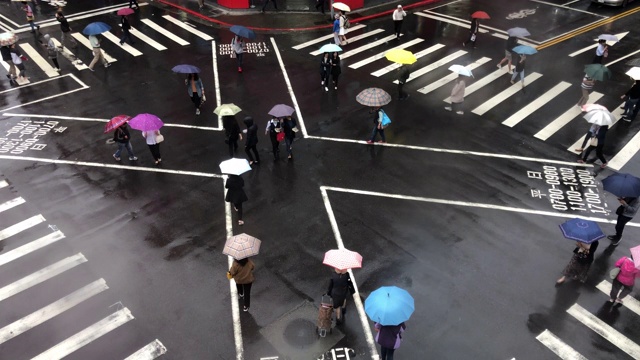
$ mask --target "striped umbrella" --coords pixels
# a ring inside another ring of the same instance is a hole
[[[335,250],[330,250],[326,252],[324,257],[323,264],[330,266],[342,271],[354,268],[362,268],[362,257],[359,253],[345,249],[337,249]]]
[[[391,95],[385,91],[379,88],[368,88],[360,92],[356,97],[356,101],[361,104],[366,106],[375,107],[380,107],[390,103],[391,101]]]
[[[112,131],[119,127],[130,120],[131,118],[130,116],[126,115],[119,115],[114,117],[105,125],[104,129],[104,133],[107,133]]]
[[[227,239],[223,250],[223,254],[230,256],[237,260],[239,260],[253,256],[257,255],[259,253],[261,242],[262,241],[258,239],[245,233],[233,236]]]

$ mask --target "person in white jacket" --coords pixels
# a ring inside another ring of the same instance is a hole
[[[392,13],[392,18],[394,22],[394,33],[396,34],[397,38],[398,40],[401,34],[401,29],[404,17],[408,16],[407,15],[405,11],[403,9],[401,5],[398,5],[396,10]]]

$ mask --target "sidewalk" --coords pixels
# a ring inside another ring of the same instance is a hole
[[[192,19],[211,23],[221,27],[229,27],[233,25],[242,25],[258,31],[272,32],[305,31],[330,28],[332,24],[329,11],[324,15],[314,9],[307,11],[279,10],[287,6],[287,0],[278,0],[279,11],[274,11],[272,2],[268,5],[266,13],[261,13],[261,2],[254,0],[257,8],[251,9],[229,9],[221,7],[210,1],[205,1],[205,8],[199,12],[197,0],[157,0],[149,2],[152,5],[173,12],[184,12]],[[378,0],[371,0],[368,4],[374,5],[348,13],[351,24],[361,21],[384,16],[390,16],[398,4],[402,4],[406,12],[416,7],[427,5],[440,0],[411,1],[407,0],[392,1]]]

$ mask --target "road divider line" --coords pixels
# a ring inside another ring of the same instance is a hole
[[[511,127],[515,126],[527,117],[532,114],[538,109],[542,108],[546,104],[554,99],[572,85],[567,82],[562,81],[553,87],[521,109],[502,122],[502,124]]]
[[[433,63],[430,64],[422,68],[411,73],[407,81],[408,82],[412,81],[417,78],[434,70],[437,68],[442,66],[468,53],[463,50],[459,50],[442,58]],[[398,84],[398,80],[395,80],[394,83]]]
[[[11,339],[25,332],[62,313],[90,298],[108,289],[104,279],[99,279],[50,304],[0,329],[0,345]]]
[[[520,81],[518,81],[485,102],[471,111],[476,114],[481,116],[498,105],[505,100],[521,91],[522,90]],[[525,84],[529,85],[533,82],[541,77],[542,75],[536,72],[533,72],[525,77]]]
[[[560,358],[564,360],[588,360],[586,358],[560,339],[554,334],[548,330],[545,330],[535,338]]]
[[[93,47],[92,47],[90,42],[89,39],[80,33],[76,32],[75,32],[71,34],[77,41],[77,42],[81,44],[90,50],[93,51]],[[110,63],[115,62],[118,60],[114,58],[108,54],[105,50],[101,48],[102,53],[105,60]],[[98,63],[97,66],[101,66],[104,64]],[[92,53],[92,59],[93,57],[93,52]]]
[[[22,197],[18,197],[18,198],[13,199],[0,204],[0,213],[7,210],[25,203],[26,202]]]
[[[342,59],[348,58],[352,56],[365,51],[386,43],[393,40],[397,38],[396,34],[390,35],[372,42],[354,49],[345,52],[339,57]]]
[[[349,44],[353,44],[353,43],[371,36],[372,36],[385,31],[382,29],[375,29],[364,33],[360,35],[355,36],[348,39]],[[319,49],[314,51],[310,52],[310,54],[316,56],[322,53]],[[340,57],[343,58],[343,56]]]
[[[58,360],[63,358],[128,322],[134,319],[129,309],[125,307],[97,322],[68,338],[42,353],[33,358],[32,360]]]
[[[23,231],[28,229],[45,221],[45,218],[40,214],[30,218],[8,227],[3,230],[0,230],[0,241],[4,240]]]
[[[40,53],[28,43],[20,43],[19,45],[26,54],[26,56],[44,72],[49,78],[56,77],[60,76],[60,73],[56,71],[50,63],[40,55]]]
[[[613,124],[609,126],[609,130],[617,123],[620,118],[623,111],[623,110],[619,108],[624,105],[624,102],[612,111],[611,112],[614,118]],[[579,153],[575,151],[575,149],[581,147],[582,143],[584,140],[586,134],[586,130],[583,135],[567,149],[569,151],[575,154],[579,154]],[[624,159],[622,158],[621,158],[617,161],[621,161]],[[611,168],[613,168],[612,165],[607,165]],[[625,164],[621,164],[620,167],[623,165]],[[614,165],[616,164],[614,161]]]
[[[214,85],[216,101],[216,108],[221,105],[221,95],[219,79],[217,59],[217,51],[216,42],[212,40],[211,44],[212,50],[212,64],[214,79]],[[222,130],[223,128],[222,120],[222,116],[218,116],[218,128],[215,130]]]
[[[379,77],[392,71],[402,66],[401,64],[393,63],[370,74],[376,77]],[[442,44],[436,44],[428,48],[418,52],[413,55],[418,59],[426,55],[436,51],[446,46]]]
[[[323,41],[333,39],[334,37],[333,33],[331,33],[331,34],[320,37],[303,43],[292,47],[293,49],[298,50]],[[359,24],[358,24],[349,28],[349,32],[355,31],[365,27],[365,25]]]
[[[162,17],[167,20],[174,24],[191,33],[205,40],[205,41],[209,41],[213,40],[213,38],[207,34],[192,27],[188,25],[169,15],[163,15]]]
[[[562,8],[568,10],[575,11],[595,16],[605,18],[608,16],[601,15],[596,13],[583,10],[570,7],[553,3],[539,0],[531,0],[531,1],[542,4],[549,5],[549,6]]]
[[[104,37],[130,54],[135,57],[143,55],[143,53],[137,49],[125,42],[121,45],[120,40],[117,36],[112,33],[107,31],[108,32],[102,33]]]
[[[4,265],[25,255],[27,255],[46,246],[66,237],[61,231],[55,231],[36,240],[30,242],[17,248],[7,252],[0,254],[0,266]]]
[[[271,41],[279,63],[288,91],[297,114],[297,124],[300,129],[304,138],[308,136],[306,128],[301,111],[291,84],[283,61],[279,50],[275,40],[272,36]]]
[[[55,98],[64,96],[75,92],[84,90],[90,88],[88,87],[79,87],[81,88],[60,93],[36,100],[9,107],[8,108],[0,109],[0,111],[7,111],[26,106],[30,105],[44,101],[50,100]],[[25,86],[21,86],[17,88],[22,90]],[[54,79],[58,79],[61,77],[57,77],[55,78],[51,78]],[[72,75],[74,74],[70,74],[68,75]]]
[[[627,308],[631,311],[640,316],[640,301],[630,296],[624,298],[623,306]],[[605,294],[609,296],[612,288],[612,284],[606,280],[602,280],[596,287]]]
[[[555,119],[533,136],[539,139],[545,141],[563,127],[582,113],[582,111],[580,107],[573,105],[564,113]],[[596,92],[592,92],[589,97],[587,103],[595,103],[604,96],[603,94]]]
[[[375,55],[364,59],[349,66],[350,68],[355,69],[359,68],[368,64],[376,61],[385,57],[385,55],[388,51],[396,49],[404,49],[413,45],[423,42],[425,40],[420,38],[416,38],[411,40],[408,42],[398,46],[389,49],[379,53]]]
[[[456,73],[452,73],[438,80],[433,82],[426,86],[417,90],[419,92],[423,94],[429,93],[439,88],[456,79],[459,75]],[[466,69],[473,70],[486,63],[492,60],[487,57],[483,57],[470,64],[466,65]]]
[[[190,44],[189,42],[177,36],[154,22],[150,20],[145,18],[140,20],[142,22],[152,29],[158,32],[173,41],[179,44],[180,45],[185,46]]]
[[[163,45],[149,37],[145,34],[139,31],[132,27],[131,26],[130,33],[137,39],[139,39],[159,51],[163,51],[168,49]]]
[[[505,74],[507,74],[507,70],[505,66],[504,69],[498,69],[474,82],[472,84],[465,88],[465,97],[469,96],[478,90],[499,78],[504,77]],[[443,102],[451,103],[450,97],[447,97]]]
[[[152,360],[166,353],[167,351],[166,347],[157,339],[156,339],[126,358],[124,360]]]

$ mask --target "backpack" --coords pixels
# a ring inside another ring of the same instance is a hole
[[[343,26],[345,29],[349,29],[350,28],[350,24],[349,19],[345,16],[343,14],[342,18],[343,16]]]

